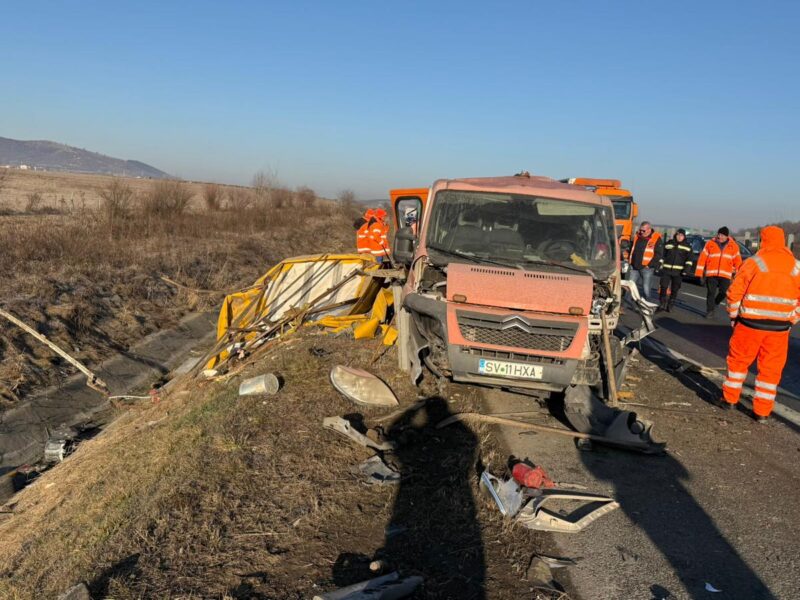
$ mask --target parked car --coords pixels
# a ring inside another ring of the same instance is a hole
[[[694,273],[701,253],[705,245],[711,238],[702,236],[697,234],[691,234],[686,236],[686,241],[691,245],[693,253],[692,256],[692,271],[685,276],[684,280],[696,283],[699,282],[699,278],[695,277]],[[753,255],[753,252],[749,249],[741,242],[735,240],[739,247],[742,259],[745,260]]]

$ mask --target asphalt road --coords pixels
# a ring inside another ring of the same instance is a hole
[[[705,319],[705,288],[685,281],[675,306],[671,312],[661,312],[656,315],[655,322],[658,328],[651,336],[672,349],[708,367],[721,370],[726,368],[726,358],[731,330],[729,319],[723,306],[718,307],[713,319]],[[779,401],[800,412],[800,325],[792,329],[790,340],[789,355],[779,390]],[[752,385],[755,378],[756,368],[754,363],[747,381]],[[628,310],[627,320],[635,318]],[[654,289],[652,298],[657,298],[657,290]]]

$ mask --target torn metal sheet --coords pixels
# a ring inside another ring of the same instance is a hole
[[[577,533],[602,516],[618,508],[620,504],[612,498],[603,495],[555,489],[542,490],[526,505],[518,513],[516,521],[528,528],[533,530],[569,533]],[[569,514],[565,515],[545,507],[548,503],[552,506],[557,500],[566,501],[581,502],[581,506]]]
[[[389,386],[375,375],[365,370],[339,365],[335,365],[330,373],[330,380],[333,386],[348,399],[362,406],[395,407],[399,405],[397,398]]]
[[[314,596],[313,600],[394,600],[410,596],[422,582],[424,578],[417,576],[401,577],[396,571],[388,574],[343,588]]]
[[[354,472],[363,475],[365,482],[371,485],[389,485],[398,483],[401,478],[400,473],[386,464],[380,456],[376,455],[359,464],[359,465],[353,468]]]
[[[323,419],[323,427],[327,428],[340,434],[363,446],[372,448],[379,451],[393,451],[396,447],[396,443],[388,441],[380,443],[370,439],[365,435],[356,430],[348,420],[338,416],[328,417]]]

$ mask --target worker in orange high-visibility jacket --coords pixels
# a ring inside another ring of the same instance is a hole
[[[379,263],[386,261],[389,257],[389,243],[388,239],[389,227],[385,221],[387,214],[385,210],[379,208],[374,210],[374,221],[370,224],[369,233],[371,252]]]
[[[357,253],[367,253],[372,254],[373,246],[371,239],[371,227],[375,220],[373,209],[368,209],[361,218],[357,220],[354,224],[357,230]]]
[[[732,278],[734,274],[742,264],[742,260],[738,245],[730,235],[728,227],[724,226],[718,229],[717,235],[706,243],[699,256],[695,272],[695,276],[704,281],[707,288],[706,309],[706,319],[712,319],[715,309],[724,299]]]
[[[778,386],[787,358],[790,328],[800,320],[800,264],[785,244],[784,230],[775,226],[768,226],[761,230],[761,249],[744,263],[727,293],[728,311],[733,329],[727,360],[727,375],[722,386],[723,398],[719,405],[728,409],[737,403],[750,365],[757,359],[757,373],[753,403],[754,418],[761,422],[766,421],[773,408]]]

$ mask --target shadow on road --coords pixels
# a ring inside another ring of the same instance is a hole
[[[421,574],[425,581],[425,598],[455,598],[479,600],[485,598],[485,565],[484,550],[471,484],[480,466],[476,464],[479,440],[464,424],[456,423],[442,430],[435,429],[435,424],[451,415],[446,402],[440,398],[433,398],[420,408],[407,410],[389,429],[387,437],[400,445],[394,455],[404,476],[397,494],[384,545],[377,555],[406,574]]]
[[[667,560],[692,599],[706,599],[710,594],[704,589],[707,582],[724,591],[723,598],[772,600],[776,598],[716,526],[714,520],[694,498],[686,483],[691,477],[680,461],[670,455],[658,458],[603,449],[597,452],[583,452],[579,454],[588,471],[596,478],[611,483],[614,488],[614,496],[629,519],[646,534]],[[628,549],[620,546],[616,548],[622,557],[637,559],[634,549]],[[655,594],[666,589],[658,581],[654,581],[651,590]]]
[[[727,356],[729,342],[732,330],[728,323],[723,324],[710,321],[698,323],[683,322],[672,317],[658,316],[655,321],[657,327],[679,337],[720,358],[724,361]]]

